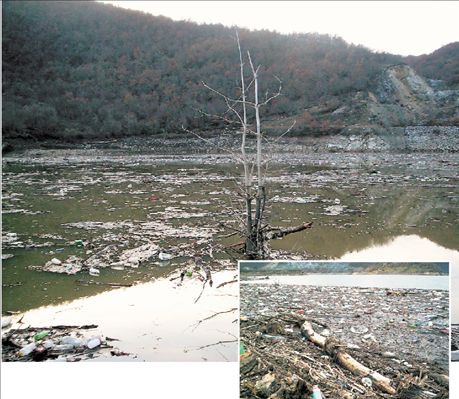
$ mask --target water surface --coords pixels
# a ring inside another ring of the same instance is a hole
[[[255,284],[269,284],[319,286],[353,287],[370,288],[409,289],[424,289],[449,290],[449,276],[432,276],[410,275],[392,275],[388,274],[381,275],[373,274],[369,275],[357,274],[350,275],[342,274],[310,274],[308,275],[278,275],[272,276],[267,280],[249,280],[243,281],[240,283]]]
[[[99,334],[120,340],[109,343],[122,351],[132,353],[130,357],[111,357],[109,353],[94,360],[122,361],[126,360],[147,361],[237,361],[238,351],[237,342],[219,342],[236,340],[238,332],[238,324],[233,322],[238,316],[237,310],[229,311],[239,304],[237,294],[238,284],[228,284],[220,288],[215,288],[220,284],[234,279],[234,272],[224,271],[213,274],[214,285],[212,288],[207,285],[200,299],[195,302],[202,290],[202,283],[189,279],[180,284],[162,278],[153,282],[140,284],[129,288],[121,288],[68,302],[60,305],[42,307],[26,312],[22,320],[24,326],[45,327],[53,325],[79,325],[96,324],[99,328],[83,332],[89,336]],[[219,311],[228,311],[217,316],[198,324],[199,320],[212,316]],[[23,317],[19,314],[16,319]]]
[[[151,239],[167,252],[173,246],[200,242],[200,238],[178,237],[175,231],[207,230],[217,242],[227,245],[239,241],[238,237],[222,238],[233,230],[221,228],[220,221],[229,226],[236,220],[231,211],[239,206],[237,198],[241,169],[228,158],[217,154],[168,156],[145,154],[134,155],[126,151],[102,151],[42,150],[31,154],[5,157],[3,164],[3,234],[17,234],[16,244],[3,242],[3,253],[15,256],[2,262],[3,286],[3,310],[23,311],[45,305],[56,304],[110,290],[109,286],[91,283],[141,283],[167,276],[189,259],[177,258],[168,265],[159,264],[156,258],[137,269],[114,270],[104,269],[96,280],[83,272],[75,276],[59,275],[31,270],[29,266],[42,265],[54,257],[62,260],[71,255],[87,257],[91,246],[98,247],[114,243],[127,243],[131,248]],[[377,154],[287,153],[282,155],[274,154],[267,181],[268,195],[271,199],[267,215],[272,226],[288,226],[313,221],[313,228],[273,242],[273,247],[307,259],[415,260],[456,260],[459,253],[459,181],[457,172],[457,154]],[[106,224],[92,229],[68,226],[80,222],[98,222]],[[165,227],[150,228],[146,237],[142,225],[149,222],[156,222]],[[83,250],[72,245],[76,239],[85,240],[91,245]],[[218,252],[213,254],[224,259],[228,255]],[[406,237],[418,236],[417,241]]]

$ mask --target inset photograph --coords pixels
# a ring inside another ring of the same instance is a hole
[[[240,398],[312,398],[316,399],[335,398],[449,398],[449,263],[403,263],[288,261],[273,262],[241,261],[240,360]]]

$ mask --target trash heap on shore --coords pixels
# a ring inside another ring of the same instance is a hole
[[[118,341],[114,338],[104,337],[90,332],[98,327],[97,325],[88,325],[74,326],[60,325],[48,327],[35,327],[29,326],[25,327],[13,328],[11,322],[11,318],[2,318],[2,361],[45,361],[52,360],[56,361],[75,362],[83,360],[89,360],[101,356],[103,351],[109,352],[112,356],[128,356],[129,353],[122,352],[110,345],[109,341]]]

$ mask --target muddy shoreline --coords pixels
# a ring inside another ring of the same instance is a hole
[[[400,152],[404,153],[417,152],[459,152],[458,126],[417,126],[391,127],[383,129],[350,128],[339,134],[333,131],[319,136],[292,135],[279,139],[275,136],[267,135],[268,141],[275,142],[270,148],[290,152],[297,150],[312,152],[332,152],[336,153],[369,152],[379,153],[384,152]],[[108,139],[79,142],[64,142],[56,140],[49,140],[38,142],[21,139],[9,139],[3,146],[4,154],[12,154],[26,150],[49,149],[77,149],[127,150],[137,152],[143,152],[146,148],[157,153],[164,154],[205,153],[239,148],[240,144],[239,133],[226,130],[196,132],[196,136],[186,132],[158,134],[150,137],[142,136],[134,136],[117,139]],[[252,141],[249,137],[249,146]]]

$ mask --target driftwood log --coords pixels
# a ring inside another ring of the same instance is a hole
[[[337,361],[340,365],[358,376],[370,378],[375,386],[382,391],[389,394],[394,395],[396,391],[391,384],[391,380],[377,372],[370,369],[359,362],[347,353],[341,349],[341,345],[337,345],[336,341],[329,345],[329,339],[315,332],[310,321],[306,321],[302,324],[301,329],[302,335],[304,336],[316,345],[322,348],[330,355],[337,359]]]
[[[263,236],[265,242],[270,240],[283,238],[284,236],[311,228],[314,222],[307,222],[296,226],[288,227],[284,228],[276,227],[268,227],[264,229]],[[242,247],[246,245],[246,241],[241,241],[236,243],[228,245],[226,248],[233,248]]]
[[[313,224],[312,222],[308,222],[297,226],[282,228],[271,228],[266,234],[266,238],[269,240],[274,239],[278,239],[290,234],[298,232],[311,228]]]

